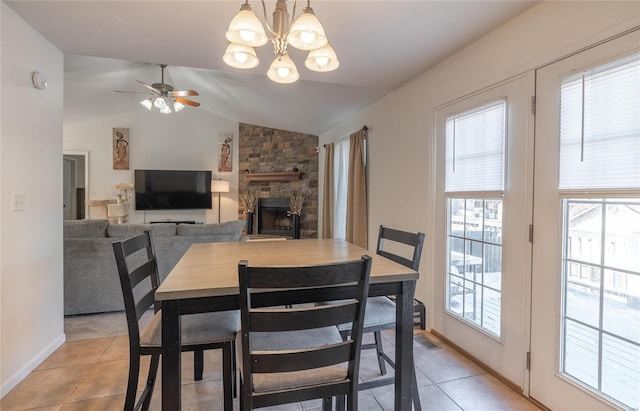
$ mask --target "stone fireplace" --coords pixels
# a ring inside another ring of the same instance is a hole
[[[318,137],[307,134],[239,123],[239,174],[238,187],[239,203],[238,218],[247,220],[246,233],[252,235],[272,235],[291,238],[318,238]],[[300,216],[293,216],[288,213],[291,194],[303,194],[304,200]],[[249,213],[244,208],[242,197],[251,192],[257,199],[254,213]]]

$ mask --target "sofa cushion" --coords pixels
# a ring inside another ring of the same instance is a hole
[[[110,222],[106,219],[86,219],[84,220],[65,220],[63,224],[63,238],[99,238],[107,236],[107,228]]]
[[[108,237],[117,238],[130,238],[141,234],[147,230],[151,230],[152,236],[155,237],[161,237],[176,236],[176,223],[159,223],[157,224],[113,224],[108,226],[107,231]]]
[[[245,220],[237,220],[216,224],[178,224],[176,231],[178,236],[211,236],[215,237],[217,241],[238,241],[240,238],[243,227],[244,229]]]

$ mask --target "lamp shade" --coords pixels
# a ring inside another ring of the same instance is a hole
[[[227,48],[222,60],[228,65],[235,68],[244,69],[248,69],[256,67],[259,63],[255,50],[251,47],[235,43],[231,43]]]
[[[268,39],[265,33],[263,25],[252,10],[251,6],[247,3],[242,5],[241,9],[232,20],[226,33],[225,36],[230,42],[252,47],[258,47],[267,43]]]
[[[304,65],[312,71],[322,72],[326,72],[334,70],[338,68],[340,64],[333,48],[328,44],[321,48],[310,51]]]
[[[225,193],[230,191],[230,186],[229,181],[221,180],[212,180],[211,183],[211,192],[214,193]]]
[[[276,58],[271,65],[266,75],[273,81],[278,83],[287,84],[296,82],[299,78],[299,74],[296,67],[294,63],[289,56],[285,54],[285,55],[277,57]]]
[[[291,26],[287,38],[287,42],[294,47],[301,50],[313,50],[324,46],[328,43],[323,26],[314,14],[312,7],[305,7],[302,14],[299,16]]]

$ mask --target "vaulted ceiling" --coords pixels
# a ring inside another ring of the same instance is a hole
[[[230,68],[223,63],[222,57],[228,43],[224,35],[230,21],[242,4],[241,0],[175,1],[4,1],[7,5],[38,30],[65,54],[65,94],[73,93],[73,103],[65,103],[65,118],[72,121],[85,115],[84,110],[90,102],[104,101],[107,113],[119,107],[129,110],[146,110],[138,104],[139,96],[114,93],[114,90],[145,90],[135,80],[152,83],[161,81],[159,64],[169,64],[165,80],[179,89],[197,89],[201,108],[237,121],[314,134],[320,134],[405,83],[452,54],[535,5],[538,1],[349,1],[315,0],[311,4],[340,60],[340,69],[329,73],[314,73],[304,67],[305,52],[289,48],[300,73],[300,81],[290,85],[275,84],[266,78],[266,71],[274,56],[270,43],[257,49],[260,66],[246,71]],[[251,0],[256,15],[263,17],[262,4]],[[271,15],[276,2],[266,1],[267,15]],[[302,1],[297,4],[297,14],[308,2]],[[290,13],[295,2],[288,0]],[[163,115],[154,111],[147,115]]]

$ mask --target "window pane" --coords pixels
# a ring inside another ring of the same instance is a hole
[[[565,321],[564,368],[564,372],[584,383],[594,388],[598,389],[598,332],[594,330],[571,321]]]
[[[640,273],[634,274],[628,274],[609,270],[605,270],[604,287],[605,287],[604,300],[603,329],[610,333],[620,336],[640,344]]]
[[[501,294],[493,290],[484,287],[483,292],[483,327],[490,331],[494,334],[499,335],[500,333],[501,301]]]
[[[466,319],[478,325],[481,325],[482,295],[482,289],[477,283],[470,281],[465,281],[465,293],[464,316]]]
[[[486,200],[484,210],[484,241],[497,244],[502,244],[502,208],[503,204],[502,200]]]
[[[619,269],[640,271],[640,204],[636,201],[632,202],[618,202],[612,201],[607,203],[606,208],[605,255],[605,265]]]
[[[600,284],[592,281],[588,278],[570,277],[567,280],[565,290],[566,290],[565,299],[566,306],[565,310],[566,316],[572,319],[597,327],[599,326],[600,312]],[[586,271],[590,274],[590,269]],[[589,267],[582,265],[582,267]]]
[[[449,278],[449,302],[448,307],[452,312],[461,316],[463,315],[463,299],[464,293],[463,280],[459,277],[452,275]]]
[[[602,392],[608,395],[632,409],[640,409],[640,375],[637,368],[640,367],[640,347],[610,336],[604,334],[603,339],[602,382]]]
[[[497,245],[485,244],[484,249],[484,275],[483,284],[496,290],[501,290],[502,275],[502,247]]]
[[[601,202],[577,201],[570,201],[568,204],[568,234],[569,238],[568,242],[567,255],[569,259],[585,262],[599,264],[601,260],[602,212],[602,207]]]

